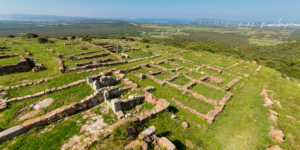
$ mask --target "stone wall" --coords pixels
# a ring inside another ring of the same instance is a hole
[[[0,59],[4,58],[17,57],[19,55],[0,55]]]
[[[93,64],[102,63],[114,61],[110,58],[105,58],[107,59],[98,60],[94,60],[82,63],[76,63],[77,68],[78,67],[83,66],[90,64]]]
[[[63,62],[61,58],[57,58],[59,65],[59,69],[63,74],[65,71],[65,70]]]
[[[227,91],[241,79],[243,78],[239,77],[233,80],[223,87],[224,90]]]
[[[74,57],[75,56],[88,54],[93,53],[104,51],[105,50],[94,50],[96,51],[92,51],[80,53],[68,56],[66,57]]]
[[[102,57],[110,55],[110,53],[101,53],[103,54],[99,54],[90,56],[81,57],[73,59],[75,60],[69,60],[72,61],[85,59],[88,59]]]
[[[68,72],[84,69],[90,69],[99,67],[110,66],[114,65],[128,63],[125,61],[113,61],[115,62],[100,63],[95,64],[91,64],[79,67],[67,69],[66,71]]]
[[[30,71],[31,69],[31,68],[28,62],[24,57],[25,56],[20,55],[20,60],[17,64],[13,64],[9,65],[0,66],[0,74],[9,73],[22,72],[26,71]]]
[[[257,73],[261,70],[262,66],[261,65],[253,72],[256,73]]]

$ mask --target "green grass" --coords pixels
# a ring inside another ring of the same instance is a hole
[[[189,73],[186,75],[195,79],[200,79],[200,78],[205,76],[205,74],[203,74],[195,72],[190,72],[192,73]]]
[[[20,117],[19,116],[14,114],[18,112],[18,110],[35,102],[42,100],[46,98],[53,98],[54,100],[52,104],[47,107],[43,108],[41,113],[36,116],[40,116],[58,108],[62,107],[62,106],[71,104],[73,102],[78,102],[84,98],[88,95],[92,94],[94,92],[90,86],[84,83],[78,86],[73,87],[69,89],[65,89],[60,91],[57,91],[51,94],[45,94],[45,95],[41,97],[28,99],[21,101],[17,102],[9,103],[8,107],[1,112],[0,113],[4,115],[0,119],[0,127],[4,129],[20,124],[26,120],[18,121],[16,120]],[[81,90],[84,89],[86,90]],[[27,118],[30,119],[32,118]]]
[[[170,73],[171,72],[162,71],[162,73],[154,76],[156,77],[156,78],[160,80],[168,79],[169,78],[175,75]]]
[[[213,99],[219,101],[225,96],[223,95],[225,95],[227,94],[220,91],[215,90],[207,87],[201,84],[199,84],[197,83],[196,85],[189,89],[191,90],[198,93],[199,94],[205,96],[205,97]]]
[[[185,85],[191,81],[190,79],[183,77],[185,76],[181,76],[171,81],[171,83],[172,83],[176,84],[180,86],[184,86]]]
[[[3,65],[17,64],[20,60],[20,58],[18,57],[11,57],[9,58],[1,58],[0,61],[0,66]]]
[[[164,63],[158,65],[168,69],[173,69],[177,67]]]
[[[128,54],[130,58],[132,59],[143,58],[152,56],[153,54],[149,52],[145,52],[141,50],[134,50],[136,51],[132,51],[124,52],[124,54]],[[126,59],[126,60],[130,60],[130,59]]]

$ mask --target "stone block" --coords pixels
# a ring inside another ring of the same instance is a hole
[[[176,148],[176,147],[169,139],[165,137],[161,137],[160,139],[159,137],[158,144],[162,147],[163,147],[168,150],[175,150]]]
[[[113,99],[112,101],[111,99],[112,109],[115,113],[119,111],[121,111],[121,101],[120,101],[117,99]]]
[[[167,109],[170,105],[170,104],[167,100],[163,99],[160,99],[155,103],[164,109]]]
[[[119,120],[123,118],[124,118],[124,114],[121,110],[117,112],[114,113],[117,115],[117,116]]]
[[[154,134],[156,130],[155,126],[151,126],[138,135],[139,139],[144,139]]]
[[[3,141],[11,139],[17,136],[22,134],[23,133],[25,132],[23,131],[21,125],[19,125],[14,127],[13,127],[5,130],[1,132],[0,133],[0,142],[4,142]]]

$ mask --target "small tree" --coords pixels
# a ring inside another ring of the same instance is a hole
[[[37,38],[39,36],[37,34],[33,33],[27,33],[22,36],[25,38]]]
[[[69,39],[65,36],[61,37],[61,40],[67,40]]]
[[[47,43],[49,41],[48,38],[44,37],[40,37],[39,39],[38,37],[38,42],[41,43]]]
[[[70,39],[73,40],[77,39],[76,38],[76,36],[72,35]]]
[[[139,41],[142,43],[149,43],[150,41],[150,40],[146,38],[143,38]]]
[[[15,36],[13,35],[8,35],[7,38],[15,38]]]

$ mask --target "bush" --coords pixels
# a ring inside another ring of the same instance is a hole
[[[132,38],[127,38],[128,41],[136,41]]]
[[[15,36],[13,35],[8,35],[7,38],[15,38]]]
[[[25,38],[37,38],[39,36],[37,34],[33,33],[27,33],[22,36]]]
[[[40,37],[39,39],[38,37],[38,42],[41,43],[47,43],[48,42],[48,38],[44,37]]]
[[[148,45],[146,45],[146,48],[150,48],[150,46]]]
[[[77,39],[76,38],[76,36],[72,35],[70,39],[73,40]]]
[[[65,36],[64,36],[59,39],[63,40],[67,40],[69,39]]]
[[[139,41],[142,43],[149,43],[150,41],[150,40],[146,38],[143,38]]]

